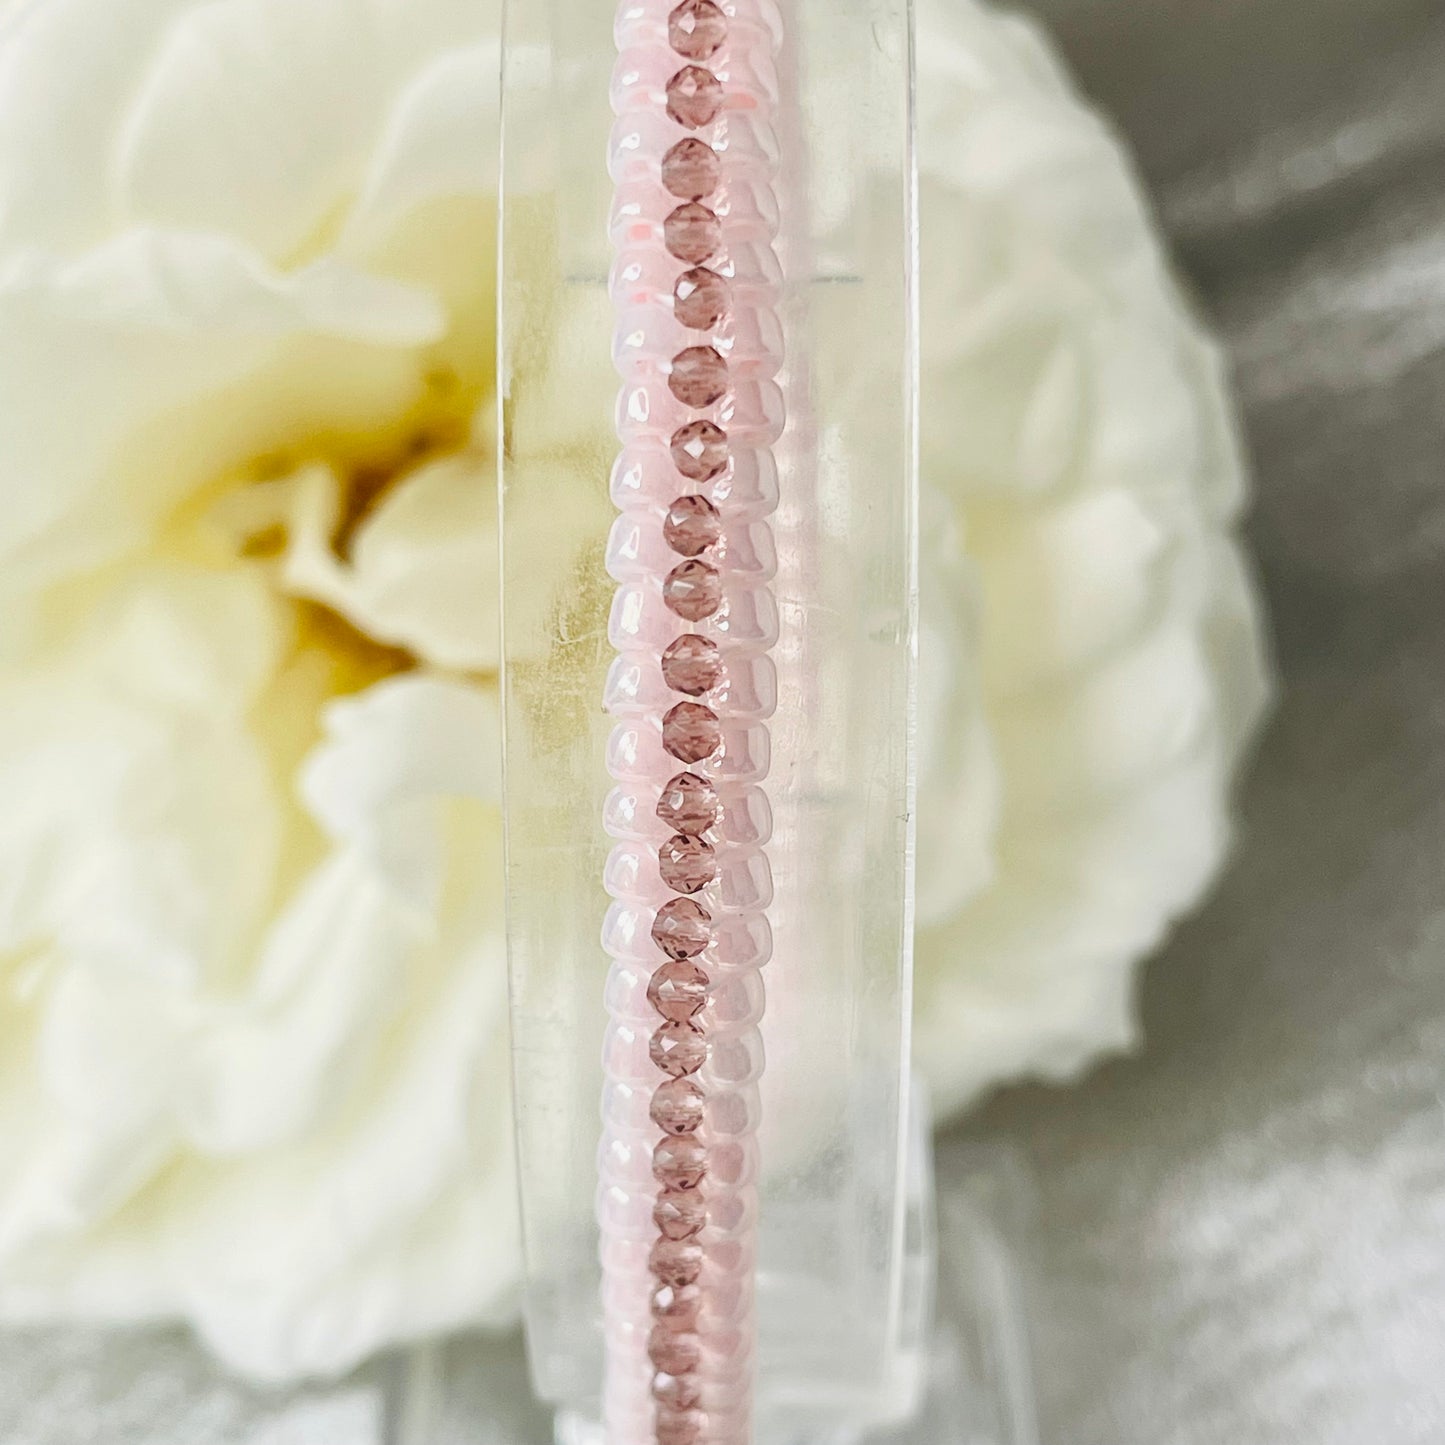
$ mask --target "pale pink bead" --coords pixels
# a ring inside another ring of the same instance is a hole
[[[694,697],[700,696],[719,685],[724,680],[725,672],[720,650],[715,642],[694,634],[687,634],[676,639],[664,652],[661,662],[661,672],[666,685],[673,690]]]
[[[728,364],[717,350],[710,346],[687,347],[673,357],[668,378],[668,387],[682,405],[698,409],[712,406],[726,394],[729,384]]]
[[[651,1248],[648,1261],[650,1271],[660,1282],[679,1287],[696,1283],[702,1271],[705,1253],[695,1241],[672,1241],[659,1238]]]
[[[659,871],[662,882],[676,893],[694,894],[713,882],[718,877],[718,864],[715,851],[708,843],[694,836],[678,834],[663,844],[659,851]]]
[[[690,60],[705,60],[717,52],[727,39],[728,21],[723,11],[711,0],[684,0],[668,16],[668,40],[673,50]]]
[[[658,1069],[674,1078],[683,1078],[697,1073],[708,1060],[709,1046],[706,1035],[696,1024],[689,1022],[668,1022],[656,1031],[650,1040],[649,1051],[652,1062]]]
[[[695,65],[687,65],[674,74],[667,86],[667,113],[675,122],[694,129],[710,124],[718,115],[724,105],[724,92],[720,81],[711,71]]]
[[[706,1100],[700,1087],[690,1079],[673,1079],[659,1086],[653,1096],[650,1108],[650,1116],[653,1122],[667,1134],[678,1136],[695,1134],[704,1121]]]
[[[656,1445],[704,1445],[709,1424],[708,1414],[696,1409],[678,1411],[663,1409],[658,1412],[655,1424]]]
[[[693,702],[683,702],[670,709],[663,719],[663,745],[667,752],[684,763],[699,763],[713,757],[723,744],[723,730],[717,714],[704,705]]]
[[[657,813],[659,819],[679,832],[694,835],[701,834],[717,824],[721,809],[719,797],[714,787],[708,780],[693,773],[681,773],[670,780],[665,786],[659,799]]]
[[[708,1223],[708,1207],[698,1190],[684,1191],[665,1191],[654,1203],[652,1214],[653,1222],[665,1238],[671,1240],[685,1240],[697,1237]]]
[[[709,1155],[707,1147],[700,1141],[691,1137],[665,1137],[654,1147],[650,1169],[655,1180],[666,1188],[677,1190],[695,1189],[709,1173]]]
[[[697,1285],[678,1287],[663,1284],[656,1288],[651,1296],[650,1307],[653,1318],[678,1330],[695,1330],[702,1303],[702,1291]]]
[[[692,1375],[674,1376],[659,1372],[654,1378],[651,1385],[651,1394],[657,1403],[671,1410],[680,1411],[696,1408],[702,1397],[700,1382]]]
[[[669,193],[683,201],[700,201],[717,190],[722,180],[721,161],[712,147],[696,137],[686,137],[670,148],[661,160],[660,173],[662,184]]]
[[[663,530],[664,538],[672,550],[686,557],[695,557],[718,543],[724,533],[720,514],[714,504],[699,496],[684,496],[674,500],[665,517]]]
[[[662,951],[674,960],[690,959],[703,952],[712,938],[712,918],[706,909],[691,899],[675,899],[658,910],[651,932],[653,940]]]
[[[722,227],[717,215],[710,209],[694,202],[687,202],[673,209],[664,222],[664,241],[667,251],[679,260],[692,264],[701,263],[718,251],[722,243]]]
[[[681,959],[671,961],[657,969],[650,979],[647,992],[648,999],[658,1014],[671,1021],[684,1022],[692,1019],[706,1006],[709,994],[709,978],[702,968],[690,961]]]
[[[663,599],[669,610],[688,621],[698,622],[716,613],[723,601],[723,587],[721,577],[716,569],[701,561],[690,560],[681,564],[669,573],[663,584]]]
[[[685,1375],[696,1369],[702,1358],[701,1346],[697,1336],[686,1332],[679,1332],[660,1325],[653,1328],[648,1344],[648,1355],[655,1368],[660,1372],[675,1375]]]
[[[673,434],[670,445],[672,459],[679,472],[690,480],[700,482],[708,481],[718,476],[727,467],[729,460],[727,433],[710,421],[701,420],[688,423]]]
[[[673,286],[674,316],[684,326],[694,330],[708,330],[718,325],[728,312],[731,299],[729,284],[713,271],[705,267],[694,267],[682,273]]]

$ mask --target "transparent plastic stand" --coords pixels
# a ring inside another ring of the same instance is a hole
[[[758,1302],[757,1445],[906,1439],[941,1371],[931,1328],[937,1244],[926,1113],[911,1087],[909,1048],[912,918],[913,710],[916,658],[916,338],[911,19],[908,0],[787,0],[779,253],[785,270],[788,427],[776,451],[782,501],[777,515],[780,703],[773,725],[774,956],[768,971]],[[608,720],[601,707],[613,586],[603,567],[615,442],[607,150],[613,0],[510,0],[505,18],[500,348],[508,897],[516,1112],[527,1273],[525,1312],[534,1389],[555,1409],[559,1442],[596,1445],[603,1360],[595,1199],[606,962],[599,940],[607,841],[601,827]],[[933,1435],[931,1445],[1007,1438]],[[963,1377],[944,1360],[944,1389]]]

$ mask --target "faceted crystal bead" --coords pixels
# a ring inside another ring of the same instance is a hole
[[[695,65],[689,65],[676,72],[667,85],[667,114],[681,125],[694,129],[710,124],[721,111],[724,101],[723,87],[715,75],[706,69]]]
[[[702,704],[690,702],[676,704],[663,718],[663,744],[666,751],[684,763],[697,763],[713,757],[722,746],[722,728],[716,713]]]
[[[703,1252],[700,1246],[691,1241],[681,1242],[659,1239],[652,1247],[649,1258],[649,1270],[660,1282],[677,1287],[695,1284],[701,1273],[703,1262]]]
[[[657,816],[663,823],[679,832],[694,835],[702,834],[717,824],[721,810],[720,800],[711,783],[696,774],[684,772],[671,779],[661,793],[657,808]]]
[[[660,174],[664,188],[673,195],[684,201],[700,201],[718,189],[722,178],[721,160],[712,147],[696,137],[685,137],[669,149],[662,158]]]
[[[670,689],[695,697],[702,695],[718,685],[723,680],[724,670],[720,650],[713,641],[694,634],[686,634],[676,639],[665,651],[660,664],[664,680]]]
[[[658,910],[651,931],[651,938],[669,958],[678,961],[692,958],[702,953],[711,941],[711,914],[694,900],[682,898],[669,901]]]
[[[696,1326],[702,1299],[701,1289],[695,1285],[678,1288],[663,1284],[654,1291],[651,1300],[651,1310],[653,1318],[678,1330],[693,1330]]]
[[[693,1135],[702,1125],[704,1118],[705,1099],[701,1088],[690,1079],[674,1079],[660,1085],[654,1094],[650,1111],[651,1120],[665,1133],[675,1136]]]
[[[707,1224],[707,1206],[700,1192],[693,1190],[680,1192],[666,1191],[657,1199],[653,1211],[653,1220],[664,1237],[671,1240],[683,1240],[695,1238]]]
[[[711,421],[699,420],[687,424],[674,433],[670,443],[672,461],[682,475],[692,481],[705,482],[713,479],[725,469],[729,459],[727,434]]]
[[[703,1445],[707,1435],[708,1417],[704,1412],[695,1408],[680,1410],[666,1408],[659,1410],[655,1423],[655,1433],[657,1445]]]
[[[680,1022],[692,1019],[705,1007],[708,1000],[709,977],[697,964],[684,960],[675,960],[661,966],[650,979],[648,990],[648,999],[653,1008],[666,1019]]]
[[[726,39],[728,28],[726,16],[713,0],[684,0],[670,14],[668,20],[669,44],[675,52],[691,60],[706,60],[719,49]]]
[[[682,405],[700,409],[711,406],[722,398],[728,390],[729,376],[727,363],[717,350],[710,346],[687,347],[673,357],[668,379],[669,389]]]
[[[676,499],[669,508],[664,521],[664,537],[670,548],[683,556],[695,557],[719,542],[723,533],[722,520],[717,508],[705,498],[698,496],[684,496]]]
[[[715,851],[708,843],[693,836],[677,834],[662,845],[659,854],[659,871],[663,882],[676,893],[694,894],[714,881],[719,871]]]
[[[698,622],[717,613],[722,601],[722,581],[716,569],[699,560],[688,560],[672,570],[664,582],[663,595],[665,605],[675,614],[688,621]]]
[[[695,1408],[701,1401],[701,1387],[696,1377],[690,1375],[674,1376],[659,1372],[653,1379],[651,1391],[654,1399],[658,1404],[676,1412]]]
[[[674,1331],[662,1324],[653,1327],[649,1341],[648,1353],[654,1367],[660,1372],[675,1375],[684,1375],[695,1371],[701,1359],[701,1350],[698,1338],[691,1333]]]
[[[689,1022],[668,1022],[655,1032],[650,1043],[650,1056],[655,1066],[673,1078],[680,1078],[695,1074],[707,1060],[709,1051],[706,1035],[696,1024]]]
[[[654,1148],[652,1170],[654,1178],[666,1188],[676,1190],[695,1189],[707,1174],[708,1150],[698,1139],[688,1137],[678,1138],[664,1137]]]
[[[708,330],[716,326],[727,314],[731,298],[728,283],[714,272],[704,267],[693,267],[681,274],[674,286],[674,316],[680,324],[693,330]]]
[[[721,224],[713,211],[697,203],[689,202],[679,206],[670,213],[664,223],[664,240],[667,251],[677,259],[690,264],[700,263],[716,253],[721,246],[722,236]]]

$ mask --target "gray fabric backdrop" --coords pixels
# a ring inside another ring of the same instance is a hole
[[[1445,186],[1445,4],[1440,0],[1037,0],[1032,8],[1053,24],[1086,90],[1115,117],[1136,151],[1184,270],[1232,348],[1259,482],[1250,536],[1273,614],[1283,701],[1243,791],[1241,849],[1221,889],[1151,967],[1141,997],[1147,1048],[1067,1093],[1027,1087],[1001,1095],[943,1145],[945,1195],[967,1190],[982,1148],[1014,1159],[1031,1290],[1041,1433],[1045,1445],[1419,1445],[1445,1441],[1445,880]],[[465,1384],[436,1430],[407,1432],[419,1379],[383,1362],[341,1390],[276,1400],[221,1381],[191,1344],[167,1334],[122,1347],[90,1336],[45,1334],[6,1341],[0,1407],[2,1445],[365,1445],[385,1437],[470,1442],[546,1439],[544,1422],[521,1400],[516,1345],[463,1344]]]

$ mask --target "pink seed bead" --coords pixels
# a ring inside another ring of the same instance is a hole
[[[674,433],[670,443],[672,461],[682,475],[692,481],[705,482],[717,477],[727,466],[729,459],[727,434],[713,422],[701,420],[689,423]]]
[[[656,1031],[650,1043],[650,1056],[655,1066],[673,1078],[680,1078],[697,1073],[707,1060],[709,1051],[706,1035],[696,1024],[689,1022],[668,1022]]]
[[[699,1287],[694,1285],[679,1288],[668,1285],[660,1285],[653,1294],[651,1300],[651,1311],[654,1319],[667,1324],[675,1330],[695,1330],[702,1300],[702,1293]]]
[[[660,172],[663,187],[679,199],[687,201],[698,201],[718,190],[722,177],[721,161],[712,147],[696,137],[685,137],[669,149],[662,158]]]
[[[727,393],[729,382],[728,366],[721,354],[711,346],[686,347],[673,358],[668,378],[669,389],[682,405],[701,409],[715,404]]]
[[[711,914],[694,900],[685,899],[672,899],[658,910],[651,931],[652,940],[669,958],[678,961],[689,959],[701,954],[711,942]]]
[[[717,508],[704,497],[692,495],[677,498],[669,508],[664,521],[664,538],[672,550],[686,557],[695,557],[719,542],[723,533],[722,520]]]
[[[684,0],[670,14],[668,19],[669,43],[674,51],[690,59],[697,60],[709,58],[720,48],[727,38],[728,26],[725,14],[713,0]]]
[[[677,259],[690,264],[700,263],[718,251],[722,240],[721,224],[713,211],[697,203],[689,202],[675,208],[664,221],[664,240],[667,251]]]
[[[649,1270],[661,1283],[679,1287],[695,1284],[700,1276],[703,1264],[703,1250],[693,1241],[682,1242],[659,1239],[653,1244],[649,1257]]]
[[[722,729],[717,714],[702,704],[690,702],[676,704],[663,718],[663,744],[666,751],[684,763],[697,763],[713,757],[722,746]]]
[[[648,999],[653,1008],[663,1017],[671,1021],[684,1022],[693,1018],[706,1006],[708,1000],[709,976],[696,964],[686,960],[675,960],[662,965],[649,980]]]
[[[661,848],[659,854],[659,873],[667,887],[680,894],[694,894],[714,881],[718,873],[718,866],[714,849],[706,841],[679,833],[667,841]]]
[[[674,286],[674,315],[680,324],[693,330],[707,330],[716,326],[727,315],[731,297],[729,284],[714,272],[704,267],[693,267],[681,274]]]
[[[675,614],[688,621],[697,622],[715,614],[722,604],[722,584],[720,575],[716,569],[699,560],[688,560],[671,571],[663,584],[664,604]]]
[[[710,782],[694,773],[684,772],[670,779],[661,792],[656,812],[660,821],[679,832],[698,836],[717,825],[721,814],[721,803],[717,793]]]
[[[654,1148],[652,1167],[653,1176],[664,1188],[676,1190],[695,1189],[707,1174],[708,1150],[699,1140],[689,1137],[678,1138],[664,1137]]]
[[[699,1409],[673,1410],[667,1408],[659,1410],[655,1423],[656,1445],[703,1445],[708,1427],[708,1416]]]
[[[695,1370],[701,1359],[701,1351],[699,1339],[693,1334],[675,1331],[663,1326],[655,1326],[649,1339],[648,1354],[655,1368],[660,1372],[675,1375],[685,1375]]]
[[[720,649],[713,641],[694,634],[686,634],[674,640],[664,652],[661,662],[661,669],[665,683],[672,690],[696,697],[702,695],[718,685],[723,680],[724,672]]]
[[[690,1079],[673,1079],[659,1086],[654,1094],[650,1110],[651,1120],[668,1135],[679,1136],[694,1134],[701,1127],[704,1120],[705,1098],[701,1088]]]
[[[721,111],[724,101],[723,87],[715,75],[706,69],[695,65],[688,65],[679,70],[670,80],[667,87],[667,113],[675,122],[695,130],[711,123]]]
[[[654,1399],[658,1404],[675,1411],[682,1411],[694,1408],[701,1402],[701,1387],[695,1376],[688,1375],[676,1376],[660,1373],[653,1378],[651,1392]]]
[[[707,1206],[698,1190],[680,1192],[666,1191],[657,1199],[653,1211],[653,1220],[665,1239],[682,1240],[695,1238],[707,1224]]]

